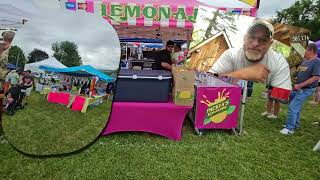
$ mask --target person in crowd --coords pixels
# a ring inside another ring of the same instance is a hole
[[[115,87],[114,82],[109,82],[106,87],[107,100],[108,99],[109,99],[112,94],[113,94],[114,90]]]
[[[278,115],[280,111],[280,102],[276,99],[272,98],[271,95],[273,87],[272,86],[268,86],[267,89],[268,89],[267,92],[267,105],[266,109],[267,108],[265,112],[261,113],[261,116],[266,116],[267,118],[274,119],[278,118]]]
[[[171,71],[172,69],[172,63],[171,53],[173,52],[174,46],[174,42],[170,40],[166,42],[166,48],[157,52],[157,54],[155,58],[155,69],[158,70],[166,70]]]
[[[29,96],[31,95],[31,90],[32,92],[34,78],[31,74],[31,72],[32,71],[28,70],[26,72],[25,70],[22,80],[22,84],[20,84],[20,85],[22,92],[25,92],[25,96],[26,96],[25,100],[25,104],[27,104]]]
[[[272,86],[284,89],[289,91],[292,89],[289,66],[285,58],[280,54],[273,51],[270,47],[273,42],[273,37],[274,31],[273,27],[269,22],[262,20],[255,20],[250,26],[244,38],[243,48],[232,48],[225,51],[220,57],[214,65],[210,68],[209,72],[215,75],[223,76],[227,76],[232,78],[264,83]]]
[[[16,34],[12,31],[4,31],[2,34],[2,39],[0,42],[0,131],[2,131],[1,121],[2,113],[2,107],[4,95],[4,85],[6,76],[8,72],[7,67],[9,51],[11,46],[11,43],[15,35]]]
[[[20,77],[18,73],[17,74],[16,70],[13,70],[9,72],[6,78],[6,82],[8,82],[11,86],[16,85],[19,83],[19,79]]]
[[[318,86],[317,86],[313,101],[312,100],[311,104],[316,105],[318,105],[320,101],[320,79],[318,82]]]
[[[179,65],[180,63],[183,59],[184,54],[181,48],[181,45],[179,44],[175,44],[174,46],[174,50],[172,54],[172,60],[174,64]]]
[[[126,57],[126,55],[122,55],[120,63],[120,68],[123,69],[128,69],[128,61]]]
[[[12,31],[5,31],[2,33],[2,37],[3,41],[0,42],[0,80],[3,81],[6,76],[8,72],[7,67],[9,51],[11,46],[11,43],[15,35],[16,34]]]
[[[287,135],[293,134],[295,129],[300,129],[300,115],[302,107],[305,101],[314,93],[320,79],[320,60],[317,56],[317,48],[316,44],[312,43],[308,45],[305,54],[303,63],[299,66],[298,71],[296,84],[294,85],[294,89],[291,93],[286,124],[285,124],[283,129],[279,132],[282,134]]]
[[[96,91],[99,96],[105,96],[106,94],[106,87],[104,87],[104,83],[101,81],[99,81],[96,88]]]

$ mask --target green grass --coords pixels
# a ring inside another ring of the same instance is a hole
[[[13,116],[4,115],[3,120],[3,129],[6,137],[13,146],[24,153],[32,155],[47,155],[69,153],[79,150],[91,143],[97,138],[104,127],[108,118],[111,107],[111,103],[105,102],[98,106],[88,109],[87,113],[82,113],[73,111],[65,106],[56,104],[49,103],[38,93],[34,92],[28,101],[28,106],[27,104],[23,110],[17,110],[15,115]]]
[[[264,110],[265,99],[260,99],[260,93],[263,89],[263,85],[255,86],[254,96],[249,102],[246,107],[244,126],[246,134],[242,136],[237,136],[221,131],[212,131],[206,132],[205,136],[196,136],[189,121],[185,121],[182,140],[180,142],[172,141],[156,135],[148,135],[144,133],[121,133],[101,138],[95,143],[82,152],[68,156],[49,158],[38,158],[26,156],[16,151],[4,139],[0,145],[0,179],[97,179],[101,178],[108,179],[320,179],[320,152],[313,152],[312,148],[320,138],[319,127],[311,124],[315,121],[319,121],[319,106],[315,107],[306,103],[302,110],[301,129],[291,136],[282,136],[279,131],[286,118],[287,108],[283,104],[279,120],[270,120],[260,117],[260,113]]]

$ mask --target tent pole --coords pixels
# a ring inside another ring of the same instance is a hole
[[[241,108],[240,117],[239,130],[239,134],[242,134],[243,132],[243,126],[244,114],[245,106],[247,95],[247,87],[248,81],[245,81],[244,83],[244,87],[241,103]]]
[[[126,58],[128,61],[128,55],[127,57],[128,53],[128,43],[126,43]]]
[[[18,55],[16,61],[16,69],[18,66],[19,60],[20,52],[19,50]]]

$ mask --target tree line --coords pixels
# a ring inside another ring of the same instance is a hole
[[[53,52],[53,57],[54,57],[63,64],[68,67],[77,66],[81,65],[82,63],[81,57],[79,53],[78,46],[73,42],[67,41],[63,41],[61,42],[56,42],[51,45],[51,49]],[[41,61],[49,58],[49,57],[48,53],[43,50],[36,48],[34,49],[26,56],[23,50],[18,46],[12,46],[9,52],[8,61],[10,63],[18,66],[19,67],[23,68],[26,63],[32,63]]]

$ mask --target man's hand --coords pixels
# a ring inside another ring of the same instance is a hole
[[[300,90],[303,86],[301,84],[297,84],[295,85],[294,86],[295,91],[296,90]]]
[[[225,75],[230,77],[244,80],[248,80],[258,82],[264,83],[266,80],[270,71],[265,65],[258,63],[259,64],[252,65],[248,67],[241,69],[237,70],[237,71],[225,74]]]
[[[172,66],[170,64],[163,62],[161,62],[161,66],[166,69],[168,70],[172,70]]]

